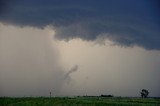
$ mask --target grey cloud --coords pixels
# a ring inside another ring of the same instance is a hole
[[[105,23],[106,25],[103,25],[92,22],[93,23],[89,23],[89,25],[85,25],[80,23],[71,25],[66,27],[65,26],[59,27],[56,29],[56,33],[55,36],[59,39],[63,39],[68,40],[76,38],[80,38],[84,40],[96,40],[97,38],[102,36],[103,38],[108,39],[114,42],[114,44],[122,46],[131,47],[135,45],[142,47],[149,50],[154,50],[152,49],[159,50],[160,48],[159,40],[160,41],[159,33],[158,29],[153,31],[146,27],[145,29],[141,29],[144,28],[145,26],[143,25],[139,26],[135,26],[127,25],[129,26],[117,25],[107,25],[107,22]],[[117,23],[113,23],[111,24],[115,24]],[[141,28],[139,27],[143,27]]]
[[[6,2],[7,5],[2,8],[7,8],[5,11],[0,13],[1,16],[0,19],[1,22],[6,23],[23,26],[32,26],[40,28],[43,28],[48,25],[54,26],[56,33],[55,37],[61,40],[68,40],[76,38],[80,38],[84,40],[90,40],[94,41],[101,35],[105,36],[104,38],[108,39],[112,41],[117,45],[129,47],[136,45],[144,48],[150,50],[160,50],[160,29],[159,31],[160,25],[160,21],[158,17],[160,16],[157,10],[159,6],[155,5],[159,1],[148,1],[150,0],[134,1],[134,0],[129,2],[126,0],[121,1],[115,0],[111,1],[103,0],[99,1],[93,0],[84,0],[78,1],[70,0],[66,1],[64,0],[60,1],[56,0],[48,0],[44,2],[43,0],[39,0],[39,2],[28,0],[24,0],[14,1]]]

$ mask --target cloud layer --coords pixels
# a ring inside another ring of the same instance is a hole
[[[59,39],[68,40],[75,38],[80,38],[84,40],[95,40],[99,37],[103,36],[103,38],[108,39],[112,41],[117,45],[131,47],[137,45],[146,49],[153,50],[160,50],[160,24],[159,15],[160,17],[159,10],[159,4],[158,0],[152,0],[154,1],[146,0],[140,0],[142,1],[136,0],[131,1],[125,0],[121,1],[117,0],[111,0],[113,1],[105,0],[98,1],[96,0],[82,0],[78,1],[70,0],[60,0],[62,1],[54,0],[45,0],[47,1],[39,0],[38,2],[30,0],[21,0],[15,1],[16,0],[8,1],[2,1],[1,4],[2,5],[0,13],[0,22],[7,23],[22,26],[32,26],[40,28],[44,28],[45,26],[49,25],[53,26],[56,32],[55,37]]]

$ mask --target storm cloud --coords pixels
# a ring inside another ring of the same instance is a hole
[[[96,0],[81,0],[77,1],[73,0],[39,0],[38,2],[30,0],[9,0],[7,1],[2,1],[1,4],[2,5],[0,13],[0,21],[6,24],[12,24],[22,26],[30,26],[39,28],[43,28],[48,25],[53,26],[55,31],[55,37],[61,40],[65,40],[67,41],[76,38],[80,38],[88,41],[93,41],[100,37],[102,37],[113,42],[117,45],[128,47],[139,46],[149,50],[160,50],[160,23],[159,16],[160,18],[159,9],[159,0],[130,0],[132,1],[124,0],[121,1],[117,0],[111,0],[113,1],[105,0],[98,1]]]
[[[159,0],[86,0],[24,0],[0,0],[0,86],[0,96],[49,96],[49,92],[52,92],[53,96],[64,96],[89,95],[112,94],[116,96],[139,96],[139,91],[142,89],[148,89],[152,97],[160,95],[159,90],[160,86],[159,82],[160,68],[160,27]]]

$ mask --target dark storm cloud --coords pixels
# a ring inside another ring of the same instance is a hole
[[[157,0],[115,0],[99,0],[101,1],[93,0],[41,0],[37,1],[29,0],[9,0],[4,2],[2,2],[1,5],[6,4],[1,8],[0,15],[0,22],[23,26],[32,26],[42,28],[48,25],[54,26],[56,33],[55,37],[59,39],[69,40],[75,38],[80,38],[86,40],[93,40],[97,39],[97,37],[101,36],[112,41],[117,45],[126,46],[133,47],[131,46],[137,45],[146,49],[151,49],[160,50],[160,23],[159,16],[160,18],[159,5],[159,1]]]

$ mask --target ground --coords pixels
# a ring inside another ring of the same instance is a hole
[[[116,97],[54,97],[50,98],[46,97],[30,97],[16,98],[4,97],[0,97],[0,106],[160,106],[160,98],[134,98]]]

